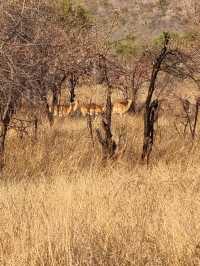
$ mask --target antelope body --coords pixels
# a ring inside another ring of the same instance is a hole
[[[132,103],[132,100],[128,99],[129,100],[121,100],[115,101],[112,105],[112,112],[117,114],[121,114],[119,115],[121,116],[128,111]]]
[[[103,107],[104,106],[100,105],[94,103],[86,104],[81,103],[78,101],[77,100],[78,104],[78,107],[82,115],[85,116],[87,115],[96,116],[102,113],[103,113]]]
[[[70,114],[76,111],[78,107],[78,104],[75,100],[75,102],[68,104],[62,105],[58,105],[54,112],[54,116],[65,116]]]

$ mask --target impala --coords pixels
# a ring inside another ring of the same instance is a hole
[[[129,100],[120,100],[113,102],[112,107],[112,112],[117,114],[121,114],[119,115],[121,116],[128,111],[132,103],[132,100],[128,99]]]
[[[77,99],[76,103],[77,101],[77,109],[78,107],[80,111],[83,116],[89,115],[94,116],[96,116],[102,113],[103,113],[103,107],[104,106],[93,103],[86,104],[84,103],[80,103]]]
[[[68,115],[76,111],[78,107],[78,105],[77,101],[75,101],[72,103],[61,105],[57,105],[55,110],[54,111],[54,116],[62,116],[62,117],[66,115]]]

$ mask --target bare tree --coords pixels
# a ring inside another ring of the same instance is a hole
[[[100,55],[100,60],[102,60],[101,62],[102,70],[104,70],[104,80],[107,87],[106,106],[105,114],[104,114],[102,119],[102,123],[103,135],[98,128],[96,131],[97,135],[97,136],[100,143],[102,147],[103,159],[108,160],[106,159],[110,159],[114,156],[117,146],[113,138],[111,130],[112,122],[112,105],[111,100],[112,86],[109,79],[108,69],[107,62],[105,57]]]
[[[62,37],[62,43],[64,47],[61,53],[57,54],[57,60],[59,67],[63,70],[65,74],[65,78],[62,82],[66,82],[67,88],[70,96],[69,99],[70,103],[74,102],[76,95],[76,90],[78,83],[85,78],[87,79],[89,75],[91,75],[92,70],[91,67],[91,61],[94,57],[95,51],[95,37],[92,28],[93,26],[89,19],[85,16],[71,3],[70,2],[67,11],[63,14],[62,21],[62,30],[64,33]]]
[[[154,92],[156,88],[156,82],[158,78],[158,74],[162,71],[168,74],[173,75],[174,78],[188,78],[189,74],[189,68],[185,68],[187,61],[188,57],[180,51],[176,49],[170,49],[169,45],[170,37],[169,33],[163,33],[163,45],[160,51],[155,53],[152,58],[153,58],[153,64],[151,76],[148,90],[148,94],[146,99],[144,117],[144,132],[143,149],[141,159],[143,160],[147,159],[147,163],[149,162],[149,158],[151,153],[154,141],[154,122],[156,121],[155,117],[158,107],[158,99],[153,99]]]
[[[154,62],[152,71],[150,83],[148,91],[148,95],[146,100],[144,118],[144,139],[142,156],[142,160],[144,160],[147,156],[147,163],[152,149],[154,138],[154,118],[155,112],[158,106],[158,104],[157,100],[152,102],[152,97],[155,89],[155,85],[158,74],[161,69],[161,65],[162,65],[164,59],[165,59],[168,52],[167,46],[169,42],[169,36],[166,34],[164,37],[164,44],[162,49],[160,53]]]
[[[56,22],[52,23],[51,17],[56,17],[54,10],[43,2],[28,2],[20,1],[10,1],[3,3],[3,8],[1,12],[0,26],[2,30],[0,34],[1,43],[0,50],[0,133],[0,166],[2,169],[4,162],[4,149],[7,130],[13,116],[20,107],[22,101],[29,102],[33,105],[44,105],[49,115],[49,108],[47,99],[50,70],[50,65],[55,63],[56,54],[61,50],[61,45],[55,44],[55,39],[57,40],[56,30],[52,29],[52,25],[57,26]]]

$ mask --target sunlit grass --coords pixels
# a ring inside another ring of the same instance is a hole
[[[55,126],[51,129],[41,125],[39,132],[39,139],[36,144],[28,138],[21,140],[15,136],[10,136],[6,144],[7,148],[6,157],[7,165],[2,176],[0,190],[0,261],[2,265],[174,265],[196,265],[200,264],[198,246],[200,235],[200,207],[199,152],[200,144],[198,140],[192,145],[189,133],[185,138],[178,136],[169,119],[165,116],[160,119],[155,145],[153,150],[149,168],[139,162],[142,144],[142,131],[143,125],[141,116],[129,116],[127,113],[122,121],[117,115],[113,117],[113,133],[115,139],[123,131],[125,141],[128,145],[123,155],[118,161],[110,163],[106,166],[101,163],[101,148],[95,138],[95,148],[93,148],[86,122],[83,118],[67,118],[56,122]]]

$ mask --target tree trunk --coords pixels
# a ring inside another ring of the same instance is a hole
[[[75,99],[75,95],[76,97],[75,92],[75,87],[71,87],[70,92],[70,103],[73,103]]]
[[[11,118],[15,111],[14,105],[16,107],[13,102],[12,99],[10,99],[7,104],[7,106],[6,106],[0,122],[0,172],[3,169],[5,161],[4,159],[5,141],[8,128]]]
[[[102,119],[102,125],[103,133],[102,135],[98,129],[96,131],[98,139],[101,144],[102,148],[103,159],[106,160],[113,158],[113,157],[115,154],[117,146],[115,142],[112,137],[111,127],[112,123],[112,112],[111,93],[111,88],[108,87],[107,95],[106,110],[103,118]]]
[[[5,162],[4,158],[5,142],[6,135],[8,126],[6,122],[5,124],[5,121],[1,121],[0,124],[0,172],[3,169],[4,165],[4,160]]]
[[[116,145],[112,138],[111,125],[112,127],[112,111],[111,94],[111,87],[108,87],[107,99],[106,106],[106,120],[104,124],[105,131],[106,135],[106,139],[107,153],[106,157],[108,157],[112,158],[115,153],[116,147]]]
[[[147,162],[148,164],[149,157],[152,149],[154,137],[154,128],[155,116],[155,112],[157,112],[158,104],[158,100],[156,100],[152,102],[152,97],[155,89],[155,85],[158,75],[159,71],[161,70],[161,66],[167,54],[167,45],[169,41],[169,37],[168,34],[165,34],[165,38],[164,45],[160,53],[154,62],[151,76],[149,88],[147,97],[146,99],[144,117],[144,130],[143,149],[141,157],[142,161],[143,160],[147,157]]]
[[[192,136],[193,140],[195,138],[197,123],[199,111],[199,102],[197,99],[195,109],[195,117],[193,129]]]
[[[158,104],[158,100],[156,98],[150,105],[149,109],[145,112],[144,117],[145,124],[144,131],[144,139],[143,146],[142,159],[143,161],[146,157],[147,159],[147,165],[149,161],[150,152],[151,153],[154,141],[154,124],[157,119]]]
[[[143,149],[141,158],[143,161],[146,157],[147,159],[147,164],[149,159],[153,144],[154,130],[154,111],[156,111],[152,109],[154,106],[154,102],[151,103],[151,101],[155,87],[155,84],[159,70],[161,68],[157,68],[157,67],[153,69],[148,94],[145,105],[144,120],[144,132]],[[156,106],[156,110],[157,108],[159,106]],[[152,117],[153,114],[153,119]]]
[[[134,88],[132,91],[132,102],[130,107],[129,110],[130,111],[134,113],[136,113],[136,106],[137,92],[137,88]]]
[[[107,87],[106,109],[105,113],[102,119],[102,122],[103,136],[98,129],[96,131],[98,139],[102,146],[103,159],[106,160],[113,158],[113,157],[115,154],[117,146],[115,142],[112,137],[112,133],[111,129],[112,125],[112,107],[111,96],[112,90],[111,92],[112,86],[109,81],[107,68],[106,61],[105,57],[102,57],[102,64],[104,71],[104,79],[106,83]]]
[[[75,99],[76,95],[75,94],[75,89],[78,81],[78,77],[73,73],[70,74],[69,83],[70,99],[70,103],[73,103]]]

